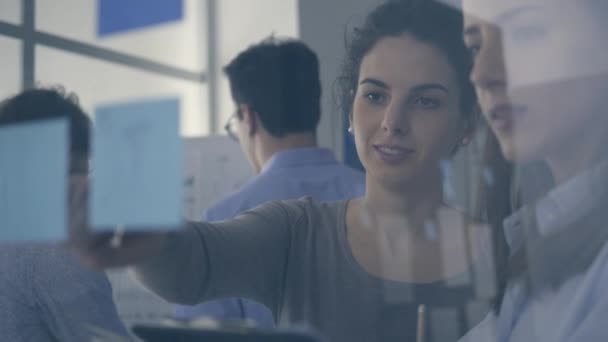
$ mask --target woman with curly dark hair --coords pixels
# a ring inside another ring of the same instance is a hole
[[[221,297],[246,297],[262,303],[271,309],[280,326],[299,324],[309,325],[334,341],[412,341],[415,337],[420,313],[428,312],[430,340],[453,340],[466,330],[465,305],[473,295],[468,283],[479,250],[475,247],[471,256],[467,252],[483,234],[483,227],[472,223],[464,212],[444,203],[441,163],[450,159],[458,148],[468,142],[476,119],[474,90],[467,80],[471,62],[461,39],[462,19],[458,11],[433,1],[402,1],[383,4],[370,13],[363,26],[353,33],[339,83],[344,113],[348,116],[359,156],[367,172],[365,197],[337,202],[315,202],[309,199],[268,203],[231,220],[212,223],[188,223],[176,232],[125,234],[121,246],[109,245],[110,234],[89,234],[84,216],[74,222],[71,239],[92,267],[133,266],[140,280],[149,288],[169,301],[192,304]],[[442,331],[442,317],[453,317],[457,328],[432,335],[431,331]]]

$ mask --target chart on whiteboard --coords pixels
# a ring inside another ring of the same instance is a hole
[[[184,196],[184,215],[187,220],[200,220],[204,211],[216,202],[241,188],[253,175],[252,169],[240,148],[239,144],[224,136],[213,136],[190,138],[184,138]]]

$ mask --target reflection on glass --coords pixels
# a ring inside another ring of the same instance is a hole
[[[499,238],[502,231],[510,252],[498,253],[497,274],[503,282],[504,296],[499,296],[495,315],[471,332],[466,341],[488,340],[493,337],[488,326],[494,320],[498,339],[502,341],[527,340],[589,340],[606,338],[608,333],[601,314],[608,306],[608,301],[602,290],[606,271],[606,216],[608,171],[604,146],[608,135],[605,94],[608,89],[608,44],[605,39],[607,3],[603,1],[497,1],[465,0],[464,4],[465,18],[465,41],[474,57],[474,66],[471,78],[475,84],[481,107],[496,138],[502,154],[512,165],[511,200],[513,213],[495,227],[495,237]]]

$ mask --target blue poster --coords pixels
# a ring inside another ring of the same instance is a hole
[[[126,230],[145,228],[164,229],[178,224],[181,220],[182,194],[182,145],[179,129],[180,108],[178,99],[156,99],[154,100],[99,107],[95,113],[93,148],[93,160],[94,174],[92,183],[91,219],[94,229],[106,230],[121,226]]]
[[[99,37],[157,25],[182,20],[184,13],[184,7],[183,0],[98,0],[98,23],[97,31]]]

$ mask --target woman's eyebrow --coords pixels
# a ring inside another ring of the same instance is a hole
[[[390,88],[386,83],[378,79],[372,78],[366,78],[359,82],[360,85],[365,84],[370,84],[386,89]]]

